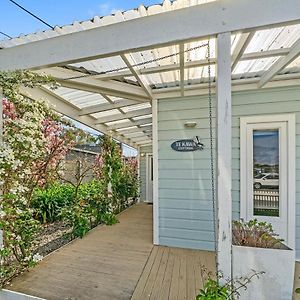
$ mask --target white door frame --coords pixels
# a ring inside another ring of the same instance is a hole
[[[152,198],[150,202],[150,198],[149,196],[150,192],[149,183],[150,179],[149,176],[150,168],[152,167],[152,173],[154,176],[153,171],[153,163],[151,167],[150,165],[149,167],[149,159],[151,156],[153,160],[153,154],[151,153],[147,153],[146,156],[146,201],[150,203],[153,203],[153,182],[152,185]]]
[[[295,178],[295,165],[296,161],[295,156],[295,152],[296,148],[295,143],[295,114],[275,114],[273,115],[264,115],[240,118],[240,192],[241,190],[240,199],[240,218],[247,220],[249,205],[247,200],[249,195],[249,156],[252,152],[252,149],[249,149],[251,145],[247,144],[249,140],[248,131],[247,127],[251,129],[260,128],[269,128],[271,129],[275,126],[284,123],[286,124],[287,133],[286,138],[287,142],[287,146],[279,145],[284,148],[280,150],[287,154],[287,165],[284,165],[283,167],[287,176],[284,180],[287,186],[283,187],[284,191],[288,198],[286,211],[287,215],[286,217],[287,221],[287,240],[285,241],[290,248],[295,249],[295,202],[295,189],[296,185]],[[278,143],[282,140],[281,136]],[[245,202],[241,200],[245,198]],[[267,126],[269,122],[270,126]],[[267,218],[266,221],[270,221]]]

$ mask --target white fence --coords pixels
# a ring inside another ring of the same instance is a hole
[[[272,209],[276,210],[279,209],[279,191],[277,190],[254,190],[253,195],[254,201],[254,205],[255,209]]]

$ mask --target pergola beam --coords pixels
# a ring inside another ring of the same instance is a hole
[[[145,115],[148,115],[152,113],[152,112],[151,108],[147,108],[143,109],[140,109],[128,112],[123,114],[113,115],[102,117],[101,117],[96,120],[96,124],[100,124],[112,122],[121,120],[128,119]]]
[[[38,100],[43,99],[48,101],[52,106],[55,111],[64,115],[96,130],[106,134],[111,134],[111,130],[107,126],[95,124],[95,119],[90,116],[79,116],[80,110],[69,104],[66,100],[54,93],[47,89],[42,87],[40,88],[34,88],[34,89],[22,87],[21,92],[24,96],[28,97],[34,100]],[[113,137],[123,143],[135,148],[138,146],[129,139],[124,137],[121,133],[113,132]]]
[[[293,61],[300,55],[300,37],[293,45],[290,49],[289,53],[285,56],[281,58],[271,66],[269,70],[264,73],[260,80],[258,84],[258,88],[261,88],[275,76],[283,69]]]
[[[138,18],[105,26],[101,26],[91,29],[24,44],[0,50],[0,71],[6,71],[20,69],[36,69],[44,67],[89,60],[135,51],[174,44],[180,41],[185,42],[216,35],[223,32],[248,31],[262,28],[289,24],[299,22],[300,0],[294,0],[241,0],[237,1],[225,0],[220,0],[209,3],[198,5],[149,16],[145,18]],[[240,12],[248,12],[243,14]]]

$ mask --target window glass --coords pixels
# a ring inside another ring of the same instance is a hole
[[[279,169],[279,130],[254,130],[253,133],[253,212],[254,216],[262,216],[279,217],[279,176],[280,178]]]

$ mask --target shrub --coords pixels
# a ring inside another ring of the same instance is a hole
[[[256,219],[247,222],[239,221],[233,221],[232,237],[233,241],[232,241],[234,245],[253,247],[266,248],[276,248],[280,247],[282,239],[275,238],[277,236],[274,232],[271,224],[266,222],[260,222]]]
[[[43,223],[52,222],[61,219],[61,210],[65,207],[71,206],[74,201],[74,187],[69,184],[65,184],[55,183],[44,189],[39,188],[34,191],[32,200],[31,205],[35,212],[35,217]]]
[[[97,180],[93,180],[92,182],[86,183],[80,185],[78,191],[77,196],[74,201],[74,205],[69,208],[64,208],[62,211],[62,215],[64,219],[69,225],[73,227],[73,233],[72,231],[74,237],[82,237],[92,228],[102,223],[109,225],[115,224],[118,221],[112,212],[112,207],[111,202],[105,195],[103,191],[103,184]]]

